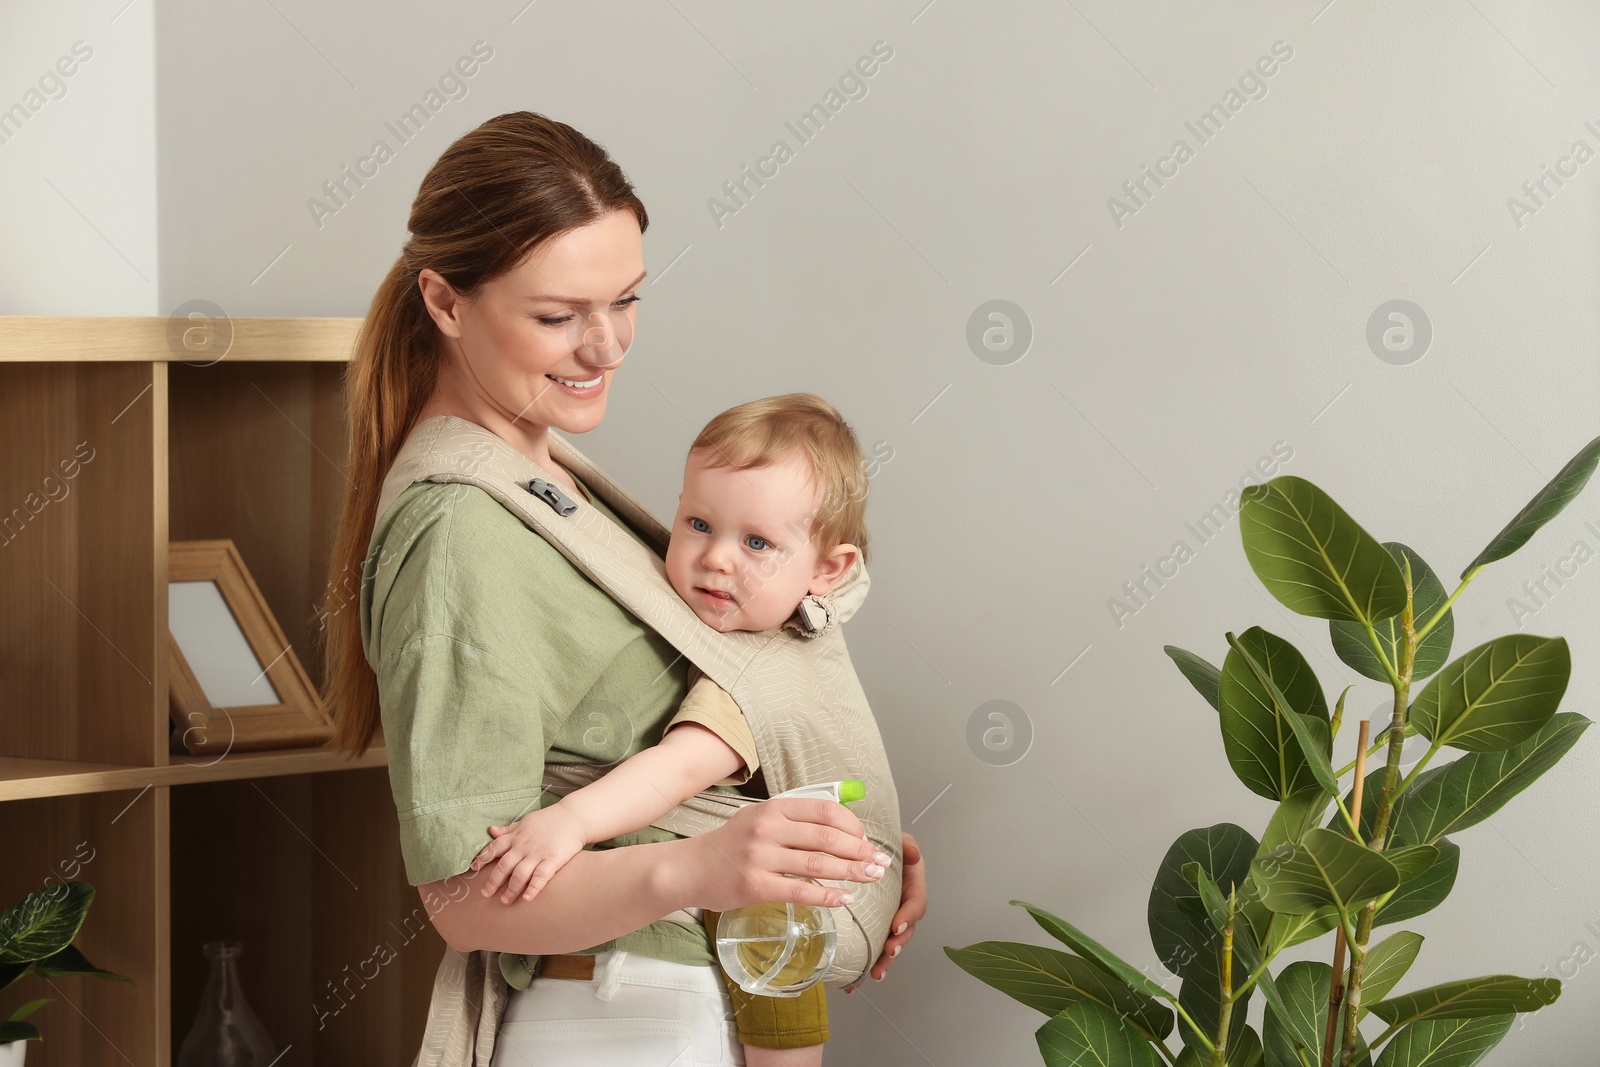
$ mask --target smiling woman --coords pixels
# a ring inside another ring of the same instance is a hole
[[[571,433],[586,433],[604,418],[609,377],[621,365],[635,334],[636,287],[644,280],[641,225],[633,212],[613,211],[590,223],[560,233],[507,272],[479,286],[470,296],[457,291],[437,269],[423,267],[417,278],[423,302],[440,335],[442,356],[436,392],[418,415],[418,422],[438,414],[457,414],[489,429],[556,474],[575,493],[578,488],[550,458],[543,429],[554,424]],[[560,294],[551,294],[552,279],[561,279]]]
[[[633,340],[648,216],[625,176],[602,148],[571,127],[528,111],[492,118],[451,145],[424,177],[408,221],[409,239],[373,298],[345,377],[348,477],[331,574],[361,573],[360,614],[329,612],[325,657],[342,750],[364,751],[382,725],[407,877],[423,897],[453,900],[428,916],[448,944],[420,1063],[440,1067],[503,1061],[524,1049],[586,1052],[599,1063],[658,1064],[688,1053],[697,1063],[740,1063],[732,1004],[698,908],[722,910],[768,901],[836,906],[844,891],[795,876],[868,883],[875,850],[858,817],[842,805],[792,800],[744,805],[723,824],[683,837],[638,818],[636,829],[579,852],[532,899],[506,904],[477,892],[486,873],[469,869],[489,833],[554,798],[543,786],[546,764],[611,764],[659,737],[688,691],[688,663],[661,634],[633,614],[479,485],[452,481],[404,484],[378,512],[384,483],[418,430],[460,420],[514,450],[602,512],[608,505],[551,456],[549,430],[585,434],[603,420],[610,386]],[[870,969],[880,978],[925,908],[920,872],[907,874],[897,928]],[[598,714],[629,740],[619,755],[612,731],[592,728]],[[478,968],[472,997],[459,984],[463,965]],[[585,468],[588,483],[621,491],[597,470]],[[606,513],[618,531],[637,537],[618,514]]]

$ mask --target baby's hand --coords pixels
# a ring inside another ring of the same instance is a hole
[[[493,868],[486,878],[482,891],[483,897],[491,896],[503,886],[502,903],[510,904],[521,893],[523,900],[531,900],[556,872],[586,845],[580,829],[563,804],[558,802],[548,807],[534,810],[508,827],[492,826],[488,830],[496,839],[481,850],[469,869],[476,871],[493,862]]]

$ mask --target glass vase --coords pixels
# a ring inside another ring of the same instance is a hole
[[[273,1045],[259,1019],[249,1005],[240,988],[237,967],[243,945],[233,941],[214,941],[203,945],[203,951],[210,963],[209,979],[195,1020],[181,1047],[176,1067],[269,1067],[275,1056]]]

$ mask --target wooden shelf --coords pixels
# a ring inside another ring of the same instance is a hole
[[[386,750],[376,743],[353,761],[324,748],[303,748],[231,754],[224,757],[175,755],[166,766],[134,766],[61,760],[0,757],[0,802],[195,783],[360,769],[386,766]]]
[[[353,761],[325,747],[194,756],[169,752],[168,543],[225,538],[233,542],[311,680],[326,685],[317,631],[330,581],[334,534],[348,482],[343,380],[361,319],[242,318],[213,323],[157,318],[0,317],[0,578],[0,836],[8,850],[0,871],[0,908],[56,881],[88,881],[97,895],[75,943],[97,964],[135,983],[26,977],[8,989],[0,1017],[36,998],[53,1001],[32,1017],[47,1040],[28,1047],[28,1067],[93,1063],[170,1064],[193,1023],[207,976],[201,946],[212,940],[242,941],[241,985],[276,1045],[296,1065],[410,1062],[417,1050],[443,945],[405,872],[382,739]],[[185,350],[180,327],[232,338],[225,354]],[[374,947],[387,944],[395,956],[373,973]],[[353,594],[339,611],[357,611]]]
[[[0,316],[0,362],[195,362],[196,357],[173,338],[174,321],[158,317],[88,317]],[[231,323],[232,341],[223,358],[230,361],[297,362],[347,362],[362,318],[271,318],[251,317],[219,320],[218,333]]]

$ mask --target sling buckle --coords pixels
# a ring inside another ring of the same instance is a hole
[[[567,517],[579,506],[557,486],[549,481],[537,477],[531,478],[523,488],[548,503],[560,516]]]

